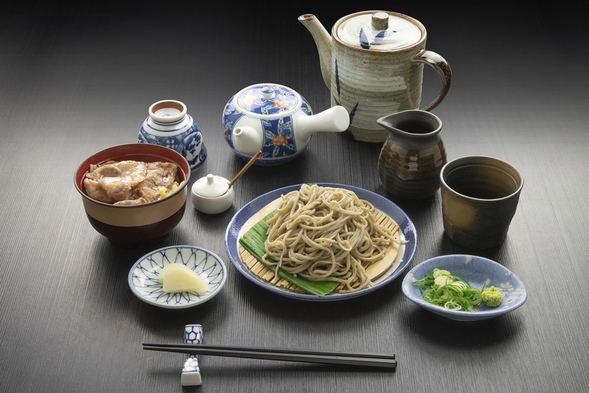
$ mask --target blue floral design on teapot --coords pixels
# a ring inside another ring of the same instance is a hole
[[[314,115],[308,102],[292,89],[278,84],[264,83],[250,86],[242,90],[230,99],[224,109],[222,118],[224,138],[237,155],[245,160],[249,160],[259,149],[263,154],[256,160],[256,165],[276,165],[290,161],[299,155],[307,145],[313,133],[319,131],[328,131],[341,132],[349,126],[349,117],[344,108],[333,109]]]

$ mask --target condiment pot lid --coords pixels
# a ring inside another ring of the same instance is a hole
[[[333,31],[334,38],[346,45],[363,49],[377,51],[392,51],[411,46],[422,40],[425,36],[426,32],[424,26],[418,21],[408,16],[397,13],[385,11],[366,11],[349,15],[338,20],[334,26]]]
[[[229,181],[223,177],[212,175],[214,174],[208,174],[208,175],[197,180],[194,184],[192,188],[193,192],[202,197],[213,198],[221,196],[227,192],[229,187]]]

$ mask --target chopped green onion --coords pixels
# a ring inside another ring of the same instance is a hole
[[[434,268],[431,273],[427,274],[420,280],[414,281],[413,286],[419,286],[424,300],[432,304],[452,310],[471,311],[482,304],[492,307],[497,307],[501,302],[501,292],[492,286],[493,290],[483,288],[479,290],[471,286],[466,279],[451,274],[450,271]]]

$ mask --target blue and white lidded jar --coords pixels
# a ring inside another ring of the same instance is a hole
[[[192,169],[196,168],[206,159],[207,153],[199,127],[192,117],[187,113],[187,109],[185,104],[179,101],[173,100],[163,100],[155,103],[150,106],[148,112],[149,116],[146,118],[141,127],[138,136],[138,142],[154,144],[164,146],[173,149],[185,157]]]

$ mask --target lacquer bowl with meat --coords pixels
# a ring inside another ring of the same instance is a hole
[[[116,146],[101,151],[86,159],[77,169],[74,180],[76,189],[81,195],[87,217],[94,229],[114,243],[123,246],[131,246],[158,241],[178,225],[184,214],[187,197],[186,185],[190,175],[190,167],[185,158],[175,151],[166,147],[156,145],[136,143]]]

